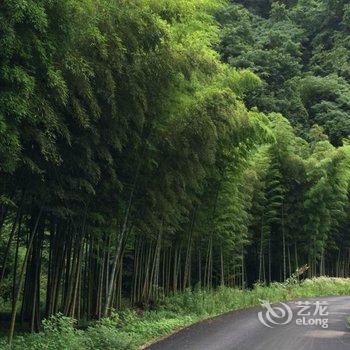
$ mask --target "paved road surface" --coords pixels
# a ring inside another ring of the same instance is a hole
[[[150,346],[147,350],[276,350],[350,350],[350,329],[347,328],[346,319],[350,314],[350,297],[332,297],[312,299],[302,299],[310,303],[310,309],[303,311],[303,314],[310,312],[313,314],[316,310],[317,301],[328,303],[327,310],[323,309],[319,314],[310,318],[317,319],[328,319],[328,328],[323,328],[319,325],[299,325],[295,322],[303,317],[296,315],[302,310],[297,303],[287,303],[292,310],[293,318],[287,325],[280,324],[288,321],[288,317],[278,319],[271,316],[271,319],[279,324],[274,326],[266,317],[266,310],[261,308],[255,308],[233,312],[197,324],[183,330],[162,341]],[[269,326],[273,325],[275,328],[269,328],[261,324],[258,317],[258,311],[262,311],[262,318]],[[275,308],[283,305],[274,304],[274,310],[279,315],[283,313]],[[305,317],[305,323],[312,322],[309,317]],[[329,316],[323,316],[328,310]]]

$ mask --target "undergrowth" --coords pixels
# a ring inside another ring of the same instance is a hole
[[[56,315],[43,322],[43,329],[41,333],[16,336],[11,349],[16,350],[121,350],[135,349],[153,340],[171,333],[180,328],[211,317],[230,311],[258,305],[260,298],[272,302],[308,297],[335,295],[350,295],[350,279],[320,277],[306,280],[300,283],[293,278],[284,283],[274,283],[269,286],[257,285],[251,290],[241,290],[223,287],[211,291],[201,290],[178,293],[166,298],[159,303],[154,311],[144,311],[141,315],[134,310],[113,313],[111,318],[101,320],[91,325],[85,330],[77,329],[75,321],[62,315]],[[9,350],[5,340],[0,340],[0,349]]]

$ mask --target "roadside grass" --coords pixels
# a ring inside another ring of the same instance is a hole
[[[241,290],[223,287],[210,291],[202,290],[188,291],[172,295],[159,302],[155,310],[145,311],[141,314],[131,310],[115,313],[110,318],[101,320],[92,324],[85,330],[79,330],[75,325],[75,321],[59,314],[43,322],[43,331],[37,334],[32,334],[16,336],[11,349],[18,350],[125,350],[136,349],[156,339],[170,334],[177,330],[202,320],[235,310],[259,305],[259,300],[266,300],[274,302],[321,296],[342,295],[350,295],[350,279],[321,277],[306,280],[300,283],[293,278],[284,283],[274,283],[269,286],[256,285],[252,290]],[[5,340],[0,341],[0,349],[9,350]]]

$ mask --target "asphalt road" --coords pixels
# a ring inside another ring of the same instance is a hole
[[[288,308],[280,304],[274,304],[272,312],[268,313],[266,308],[254,308],[232,312],[191,326],[161,341],[150,346],[148,350],[273,350],[350,350],[350,331],[347,327],[346,318],[350,316],[350,296],[345,297],[332,297],[308,299],[299,299],[310,303],[308,310],[302,310],[301,306],[295,302],[287,303],[291,311],[288,312]],[[261,318],[266,325],[262,324],[257,315],[261,311]],[[328,328],[322,328],[322,322],[328,323]],[[276,307],[284,309],[285,317],[281,317],[284,312]],[[310,312],[310,316],[300,316],[305,315]],[[323,301],[326,305],[318,304]],[[322,307],[317,308],[317,304]],[[290,320],[289,315],[292,315]]]

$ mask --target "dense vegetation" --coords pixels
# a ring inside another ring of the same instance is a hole
[[[40,329],[42,319],[59,313],[80,320],[100,319],[127,304],[141,308],[154,307],[156,302],[174,293],[195,287],[209,290],[216,286],[244,288],[258,282],[284,281],[300,266],[309,264],[308,276],[329,275],[347,277],[350,271],[349,198],[350,164],[350,84],[349,59],[350,7],[345,0],[237,1],[230,4],[217,0],[3,0],[0,5],[0,288],[2,312],[10,311],[9,338],[11,343],[16,319],[32,332]]]
[[[213,290],[200,290],[179,292],[164,298],[154,310],[148,310],[141,313],[133,310],[114,311],[110,318],[104,318],[93,323],[83,330],[76,327],[76,321],[61,314],[55,315],[43,321],[42,331],[38,333],[26,334],[15,337],[11,347],[7,345],[6,341],[0,339],[0,349],[5,350],[122,350],[142,349],[163,337],[191,324],[234,310],[260,305],[260,300],[280,301],[295,300],[299,298],[306,298],[324,295],[348,295],[350,286],[350,279],[318,277],[320,278],[307,279],[300,284],[292,278],[283,283],[273,283],[268,286],[256,285],[252,290],[245,290],[223,287]]]

